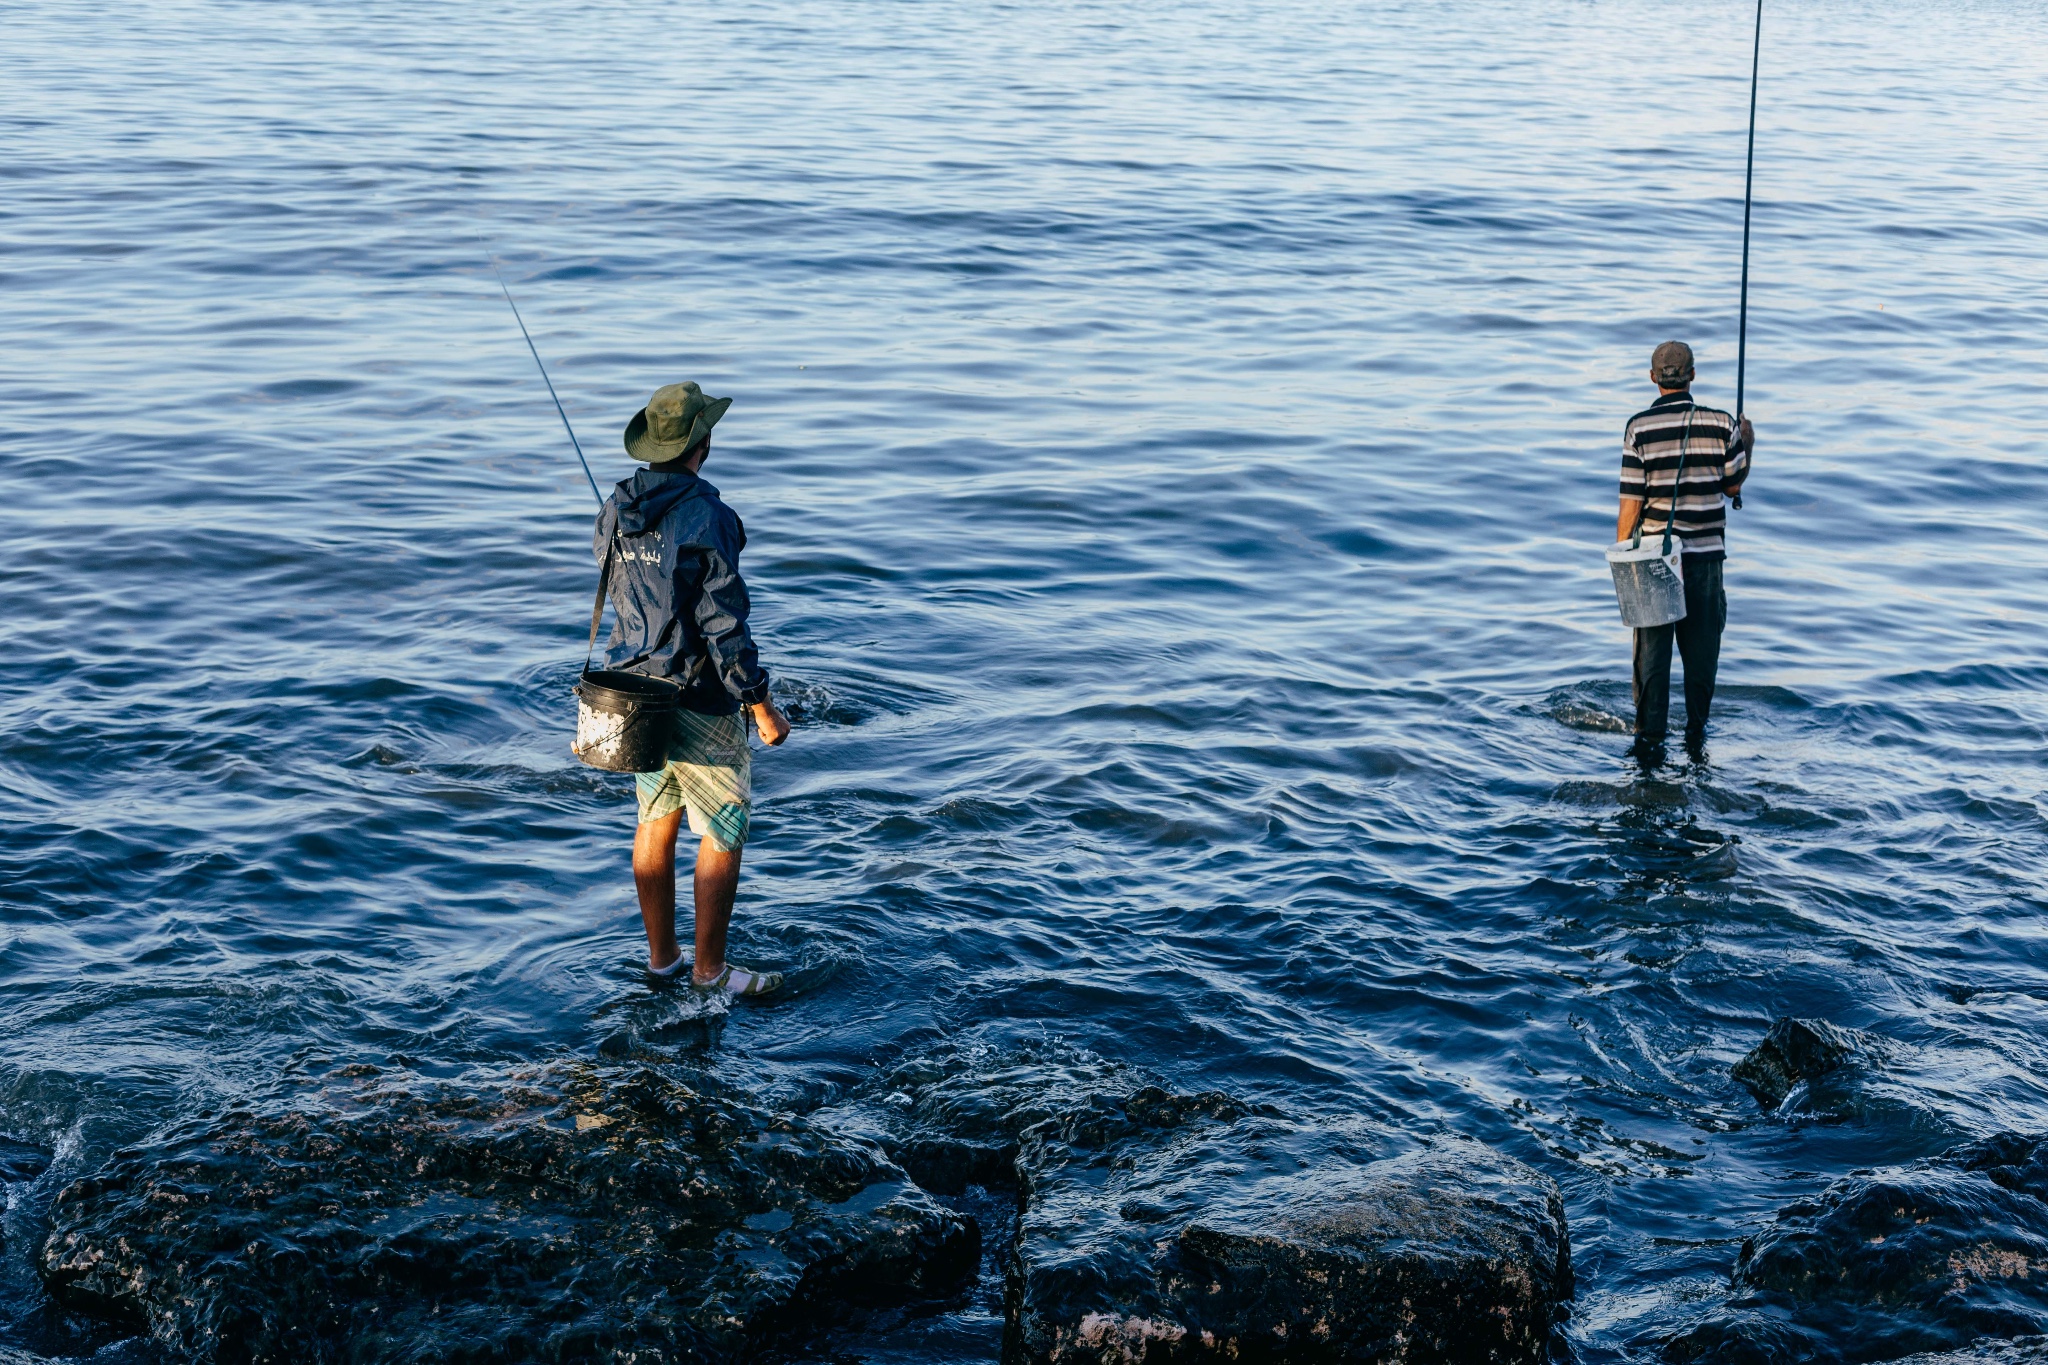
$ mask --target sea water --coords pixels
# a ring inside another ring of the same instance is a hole
[[[30,1268],[52,1196],[126,1141],[284,1078],[357,1062],[425,1069],[589,1051],[645,987],[629,873],[631,781],[578,766],[568,750],[592,583],[591,496],[491,273],[498,257],[604,485],[629,472],[618,433],[654,387],[687,378],[734,399],[705,472],[746,522],[755,630],[796,734],[756,760],[757,806],[733,954],[802,973],[795,999],[733,1013],[707,1064],[793,1108],[817,1107],[935,1039],[1060,1043],[1287,1111],[1482,1138],[1551,1174],[1566,1194],[1580,1288],[1567,1338],[1584,1361],[1643,1359],[1726,1279],[1737,1239],[1836,1176],[2000,1128],[2048,1128],[2048,965],[2043,949],[2048,523],[2040,370],[2048,321],[2048,15],[2033,3],[1824,0],[1765,12],[1748,378],[1757,467],[1729,537],[1729,620],[1708,760],[1642,773],[1627,757],[1629,643],[1607,583],[1622,421],[1649,400],[1648,353],[1667,337],[1692,342],[1703,403],[1732,404],[1751,21],[1744,3],[982,4],[109,3],[11,9],[0,93],[0,1134],[55,1152],[47,1174],[9,1187],[0,1257],[0,1343],[84,1354],[111,1336],[52,1310]],[[1727,1069],[1786,1013],[1892,1039],[1895,1103],[1824,1124],[1761,1114]],[[879,1361],[994,1360],[1001,1308],[989,1295],[842,1352]]]

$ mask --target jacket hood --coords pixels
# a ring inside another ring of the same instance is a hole
[[[656,529],[671,510],[688,499],[707,493],[716,496],[716,490],[696,475],[683,471],[671,473],[641,470],[615,487],[618,504],[617,526],[620,532],[628,536],[645,534]]]

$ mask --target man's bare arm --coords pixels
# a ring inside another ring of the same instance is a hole
[[[1616,544],[1625,539],[1631,534],[1643,503],[1642,499],[1623,496],[1620,500],[1615,540]]]
[[[1741,419],[1737,440],[1746,457],[1744,467],[1740,474],[1725,487],[1725,493],[1739,495],[1742,487],[1753,468],[1755,445],[1755,435],[1752,421],[1747,416]]]
[[[765,700],[749,708],[761,738],[767,745],[777,746],[786,740],[790,732],[789,722],[772,700]]]

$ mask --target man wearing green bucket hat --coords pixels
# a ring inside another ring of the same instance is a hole
[[[695,988],[751,998],[769,994],[782,983],[778,973],[748,969],[726,961],[725,948],[751,812],[751,770],[746,718],[769,746],[783,743],[791,727],[774,703],[747,624],[751,605],[737,562],[746,540],[741,520],[698,473],[709,454],[711,431],[733,400],[707,397],[695,382],[661,387],[625,427],[624,448],[649,467],[619,483],[599,514],[592,548],[599,559],[613,555],[608,593],[616,614],[605,667],[672,679],[682,690],[674,737],[662,771],[637,774],[638,815],[632,864],[654,978],[673,979],[685,960],[675,935],[675,857],[682,822],[699,838],[694,880],[695,952],[690,979]]]
[[[1671,665],[1674,642],[1683,661],[1688,751],[1700,757],[1716,683],[1721,636],[1727,619],[1722,567],[1725,556],[1726,495],[1737,495],[1749,473],[1754,434],[1750,420],[1696,404],[1690,390],[1696,374],[1693,352],[1686,343],[1673,340],[1659,345],[1652,354],[1650,376],[1661,392],[1657,400],[1625,425],[1616,543],[1630,539],[1639,525],[1644,540],[1664,534],[1667,524],[1681,544],[1685,616],[1674,623],[1634,629],[1633,683],[1637,755],[1654,762],[1661,753],[1668,722]]]

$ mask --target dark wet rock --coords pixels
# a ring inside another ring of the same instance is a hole
[[[1733,1276],[1742,1299],[1669,1345],[1667,1359],[1686,1362],[1861,1362],[1890,1360],[1916,1352],[1956,1350],[1981,1337],[2006,1338],[2048,1332],[2048,1138],[2001,1134],[1908,1166],[1839,1180],[1817,1199],[1786,1207],[1772,1227],[1744,1243]]]
[[[871,1146],[760,1109],[702,1079],[651,1067],[560,1064],[434,1080],[398,1073],[287,1095],[179,1129],[61,1192],[40,1260],[44,1277],[61,1304],[145,1329],[187,1359],[406,1361],[733,1361],[872,1309],[952,1295],[974,1275],[979,1251],[975,1226],[940,1206]]]
[[[1732,1077],[1747,1088],[1763,1108],[1775,1110],[1798,1085],[1828,1075],[1862,1051],[1860,1037],[1821,1020],[1782,1018],[1776,1021],[1763,1040],[1731,1069]]]
[[[0,1183],[31,1181],[44,1172],[52,1162],[52,1153],[47,1149],[0,1136]]]
[[[1966,1348],[1955,1351],[1912,1355],[1896,1361],[1891,1365],[2041,1365],[2048,1360],[2048,1336],[2039,1335],[2009,1340],[1983,1339]]]
[[[1572,1282],[1562,1205],[1554,1185],[1535,1171],[1468,1141],[1449,1140],[1405,1154],[1388,1134],[1365,1126],[1303,1123],[1221,1093],[1173,1094],[1130,1068],[1049,1043],[1001,1051],[967,1046],[904,1062],[832,1118],[871,1133],[932,1189],[1015,1184],[1020,1205],[1006,1281],[1009,1365],[1224,1361],[1539,1361]]]
[[[946,1138],[913,1138],[893,1140],[886,1144],[889,1154],[924,1188],[948,1196],[961,1194],[972,1185],[996,1190],[1015,1187],[1015,1143],[978,1142]]]
[[[1500,1362],[1543,1360],[1558,1306],[1571,1295],[1569,1254],[1560,1195],[1547,1177],[1474,1143],[1456,1140],[1376,1160],[1377,1140],[1346,1130],[1287,1123],[1216,1096],[1176,1096],[1145,1088],[1119,1103],[1098,1099],[1086,1109],[1030,1128],[1019,1147],[1025,1197],[1009,1284],[1009,1361],[1043,1365],[1119,1362],[1265,1361]]]
[[[1739,1285],[1803,1300],[1885,1307],[1947,1326],[1957,1346],[1977,1335],[2011,1336],[2048,1330],[2048,1139],[2007,1134],[1962,1146],[1906,1169],[1850,1177],[1834,1185],[1817,1200],[1781,1210],[1776,1226],[1745,1244],[1735,1272]]]

